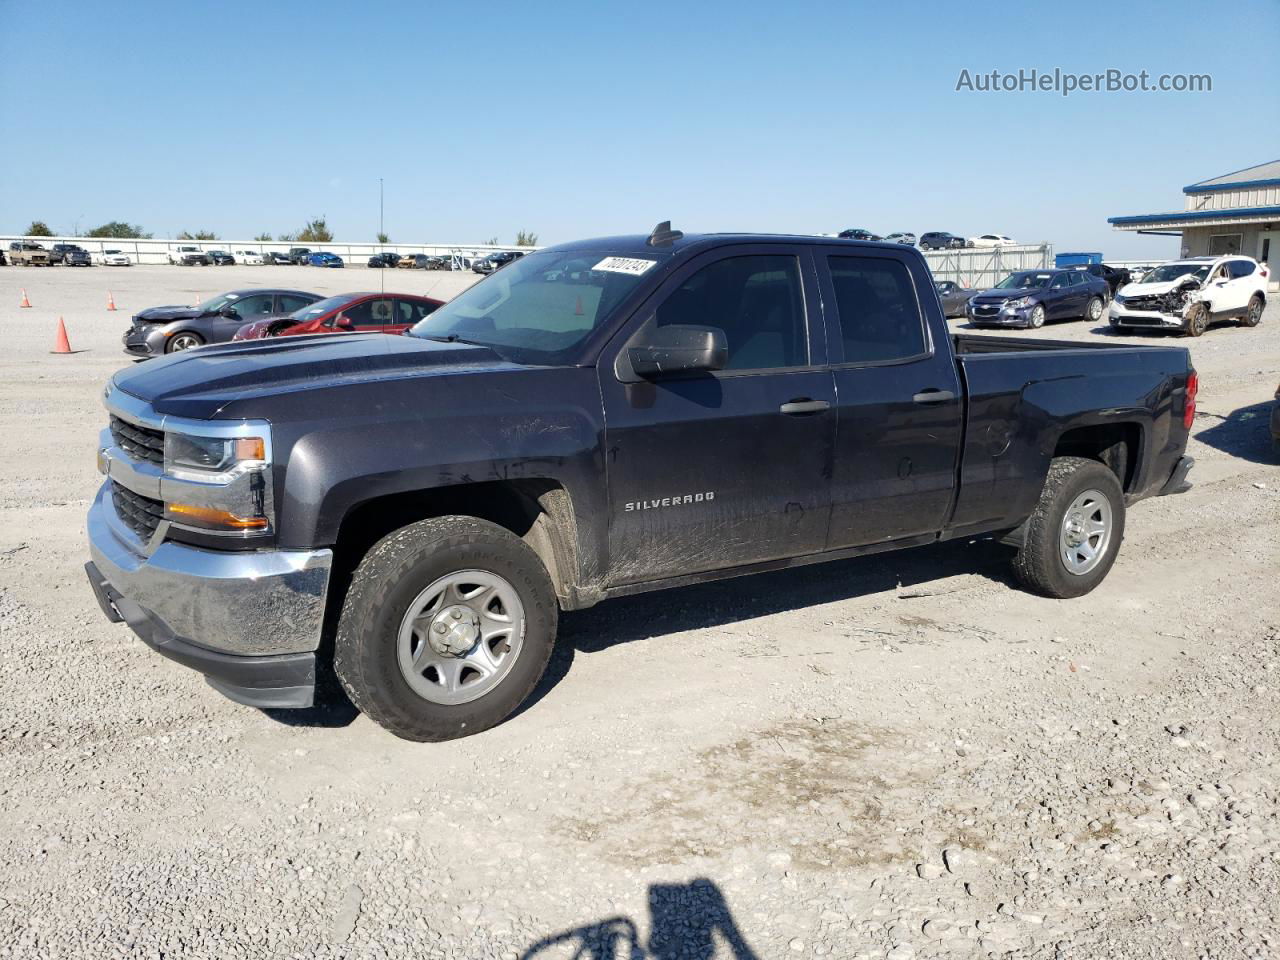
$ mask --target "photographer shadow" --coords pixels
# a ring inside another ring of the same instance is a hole
[[[735,960],[759,960],[758,956],[745,941],[718,886],[708,879],[698,878],[687,884],[654,884],[649,887],[650,932],[647,945],[642,945],[636,923],[629,917],[617,916],[570,929],[538,941],[521,953],[521,960],[679,960],[711,960],[718,955],[731,957]]]

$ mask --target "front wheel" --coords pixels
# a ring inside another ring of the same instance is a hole
[[[1207,305],[1202,302],[1194,304],[1185,319],[1183,325],[1184,331],[1189,337],[1201,337],[1207,329],[1209,321],[1209,314]]]
[[[174,353],[183,351],[201,346],[205,341],[197,334],[186,332],[173,335],[166,344],[165,353]]]
[[[1045,596],[1062,599],[1080,596],[1091,591],[1105,578],[1116,558],[1124,534],[1125,508],[1122,488],[1115,474],[1099,461],[1076,457],[1053,458],[1037,507],[1024,526],[1023,544],[1013,560],[1014,573],[1026,587]]]
[[[1042,305],[1037,304],[1033,309],[1029,318],[1029,326],[1034,329],[1038,329],[1044,326],[1045,320],[1045,311]]]
[[[542,561],[524,541],[498,525],[471,517],[454,516],[423,520],[391,533],[372,548],[355,571],[337,627],[334,670],[351,700],[363,713],[398,737],[415,741],[442,741],[478,733],[503,721],[528,697],[545,671],[554,643],[559,615],[553,586]]]
[[[1087,307],[1086,316],[1092,322],[1098,322],[1101,318],[1104,307],[1102,298],[1098,297],[1091,298]]]
[[[1261,296],[1255,294],[1250,300],[1245,313],[1240,322],[1241,326],[1248,327],[1255,327],[1259,324],[1263,310],[1263,301]]]

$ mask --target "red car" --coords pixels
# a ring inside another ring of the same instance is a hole
[[[334,333],[373,333],[400,334],[435,311],[444,301],[423,296],[403,294],[355,293],[335,296],[318,301],[286,317],[252,322],[239,328],[232,339],[238,341],[280,336]]]

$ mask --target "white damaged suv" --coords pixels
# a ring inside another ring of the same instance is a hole
[[[1162,264],[1146,274],[1140,283],[1130,283],[1118,291],[1110,306],[1110,323],[1113,328],[1130,327],[1176,329],[1192,337],[1201,336],[1212,322],[1231,319],[1246,327],[1256,326],[1260,321],[1266,300],[1267,267],[1248,257],[1233,255],[1189,258]]]

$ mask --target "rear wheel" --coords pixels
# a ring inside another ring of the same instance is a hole
[[[1068,598],[1080,596],[1092,590],[1105,578],[1116,558],[1124,534],[1125,508],[1122,488],[1115,474],[1099,461],[1076,457],[1053,458],[1037,508],[1025,524],[1024,541],[1013,562],[1014,571],[1020,581],[1033,591],[1052,598]]]
[[[1260,322],[1264,304],[1261,296],[1255,294],[1250,300],[1245,313],[1240,321],[1240,325],[1246,327],[1256,327]]]
[[[1184,319],[1183,330],[1189,337],[1200,337],[1207,329],[1209,321],[1209,313],[1207,305],[1202,302],[1193,305]]]
[[[1101,297],[1093,297],[1090,300],[1086,310],[1086,316],[1092,322],[1098,322],[1101,318],[1104,307],[1104,305]]]
[[[474,518],[455,516],[423,520],[390,534],[372,548],[356,570],[342,610],[336,637],[335,671],[352,702],[370,718],[400,738],[417,741],[442,741],[477,733],[503,721],[530,695],[544,671],[554,645],[558,613],[552,582],[540,560],[526,543],[502,527]]]

